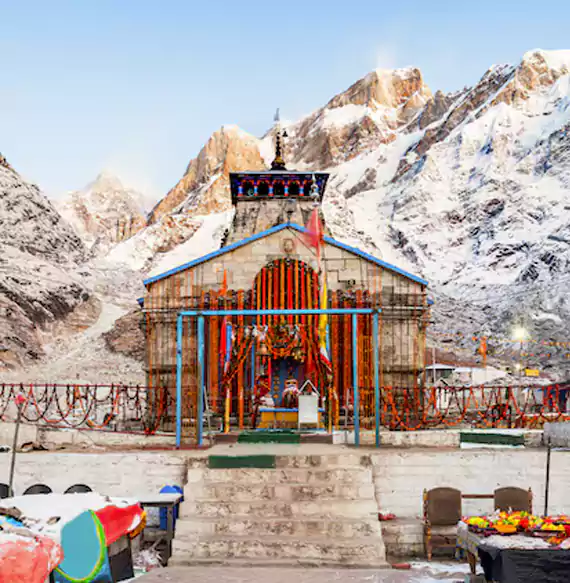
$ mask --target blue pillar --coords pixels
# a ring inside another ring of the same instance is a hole
[[[232,325],[230,321],[226,321],[225,340],[225,351],[226,349],[223,375],[224,377],[229,367],[231,353]],[[229,407],[231,407],[231,392],[230,393],[228,402],[227,396],[228,391],[231,391],[230,387],[224,385],[224,428],[225,432],[229,432],[230,428],[229,416]]]
[[[230,360],[231,352],[232,330],[232,324],[228,321],[226,324],[226,336],[225,334],[226,350],[225,361],[224,366],[225,364],[226,368]],[[225,375],[225,369],[224,372]]]
[[[182,422],[182,340],[183,320],[180,314],[177,318],[176,339],[177,346],[176,351],[176,449],[180,448],[181,444]]]
[[[379,356],[378,352],[379,318],[378,311],[373,314],[373,353],[375,393],[375,428],[376,436],[375,434],[376,447],[380,447],[380,398],[379,375]]]
[[[200,447],[203,442],[203,421],[204,399],[204,386],[205,382],[204,375],[205,371],[204,354],[204,316],[198,316],[197,336],[198,344],[198,376],[199,380],[198,391],[198,401],[197,424],[197,443]]]
[[[358,367],[357,334],[357,314],[352,314],[352,349],[353,371],[354,409],[354,420],[355,442],[356,447],[360,445],[359,407],[359,398],[358,375]]]
[[[328,416],[328,431],[332,434],[334,430],[333,425],[333,399],[332,395],[333,391],[333,388],[331,388],[328,395],[326,395],[327,402]],[[331,319],[327,318],[326,333],[326,343],[327,355],[331,363],[331,371],[332,369],[332,355],[330,345],[330,320]]]

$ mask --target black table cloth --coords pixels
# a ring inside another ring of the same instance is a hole
[[[543,549],[537,550],[501,549],[483,544],[478,549],[480,561],[487,581],[492,581],[502,583],[570,583],[570,550]]]

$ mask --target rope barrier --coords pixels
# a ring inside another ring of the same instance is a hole
[[[539,386],[518,386],[405,388],[386,386],[380,389],[380,424],[389,429],[403,431],[451,428],[461,426],[488,428],[498,427],[531,428],[539,427],[546,421],[569,421],[570,415],[566,410],[570,394],[570,387],[557,385]],[[175,394],[166,387],[152,388],[118,384],[114,385],[0,384],[0,421],[16,418],[16,397],[21,394],[25,399],[22,409],[22,417],[25,422],[48,425],[52,427],[126,430],[151,435],[160,430],[171,431],[175,416]],[[371,392],[370,386],[360,388],[362,397],[360,414],[363,426],[370,429],[374,427],[375,409],[374,399],[365,397]],[[232,382],[251,347],[252,338],[247,338],[236,349],[238,354],[237,363],[225,374],[224,384]],[[190,406],[195,387],[182,387],[186,396],[184,407]],[[309,336],[309,351],[316,353],[318,349],[316,342]],[[184,418],[192,418],[191,414],[184,410]]]
[[[45,424],[53,427],[70,428],[109,429],[114,421],[114,428],[127,427],[134,432],[138,431],[150,435],[156,433],[163,424],[170,422],[174,419],[175,399],[165,387],[154,388],[124,385],[68,385],[46,384],[40,385],[0,384],[0,421],[4,421],[15,417],[16,407],[15,400],[17,395],[22,395],[25,399],[21,414],[23,420],[29,423]],[[190,386],[185,390],[190,391]]]

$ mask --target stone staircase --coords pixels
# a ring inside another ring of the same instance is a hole
[[[376,567],[386,567],[385,551],[375,498],[369,457],[350,453],[338,455],[276,455],[272,467],[238,467],[256,465],[245,457],[233,458],[228,455],[228,468],[221,468],[218,457],[215,470],[207,457],[190,458],[185,498],[177,524],[171,564],[182,565],[211,563],[250,566],[258,565]]]

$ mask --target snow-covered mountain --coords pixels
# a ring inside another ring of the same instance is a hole
[[[532,336],[546,341],[567,339],[570,327],[567,323],[570,312],[566,291],[570,259],[570,51],[547,52],[533,51],[526,54],[517,66],[494,67],[487,72],[477,85],[459,96],[443,116],[423,130],[413,128],[392,145],[399,146],[396,167],[346,201],[356,223],[382,249],[389,249],[430,280],[435,292],[459,300],[472,320],[466,323],[467,332],[488,331],[495,335],[512,336],[512,328],[522,322]],[[459,328],[456,309],[446,318],[446,301],[437,312],[435,329],[454,331]],[[342,191],[353,180],[354,174],[349,164],[338,171],[330,186]],[[386,169],[386,163],[377,164],[375,168]]]
[[[65,219],[72,225],[76,232],[93,251],[100,254],[104,250],[108,249],[109,245],[129,238],[147,225],[143,195],[135,190],[124,186],[118,177],[108,172],[103,172],[82,190],[71,192],[56,201],[57,208]]]
[[[83,243],[37,187],[28,183],[2,159],[0,166],[0,369],[18,366],[41,359],[45,339],[56,330],[76,331],[89,325],[99,310],[92,298],[89,283],[90,278],[87,272],[81,273],[81,265],[85,257],[85,249]]]
[[[435,303],[430,343],[474,356],[473,335],[488,334],[490,354],[509,358],[514,346],[495,339],[510,339],[513,326],[523,323],[533,338],[546,342],[569,339],[570,306],[566,293],[570,256],[570,51],[534,51],[525,54],[518,64],[493,66],[473,86],[448,94],[428,89],[418,68],[374,71],[301,120],[286,124],[285,157],[289,168],[323,170],[331,172],[323,207],[328,226],[334,236],[427,278]],[[231,219],[228,172],[267,169],[273,156],[273,132],[258,138],[235,126],[225,126],[214,133],[175,186],[154,206],[147,221],[134,196],[108,176],[69,198],[61,208],[93,252],[85,270],[93,274],[95,294],[105,306],[96,331],[108,330],[134,301],[144,275],[166,269],[217,248]],[[118,218],[136,216],[136,226],[127,237],[114,236]],[[567,373],[554,348],[532,350],[538,361],[548,349],[559,377]],[[56,246],[66,260],[81,264],[82,245],[76,238],[78,249]],[[11,176],[10,193],[21,187],[40,194],[5,167],[3,176]],[[127,355],[137,352],[115,340],[123,334],[110,332],[110,344]],[[12,203],[0,212],[21,219],[28,211]],[[22,270],[10,259],[8,273],[5,258],[0,267],[8,278]],[[60,268],[43,245],[42,252],[52,271]],[[142,373],[130,363],[123,369],[140,381]],[[101,343],[97,344],[97,359],[107,353]],[[49,370],[55,374],[68,369],[67,364]],[[120,279],[121,300],[113,299]],[[131,320],[122,319],[119,326],[123,330]],[[26,293],[21,282],[16,295]],[[20,247],[11,243],[9,254]],[[65,346],[57,353],[64,358]],[[93,245],[98,238],[106,244]]]
[[[513,327],[522,321],[532,335],[545,341],[568,338],[570,309],[564,294],[570,254],[570,51],[533,51],[526,53],[518,64],[492,66],[474,86],[447,95],[429,90],[417,68],[373,72],[308,116],[287,126],[286,159],[290,168],[330,170],[331,175],[323,207],[328,225],[336,237],[366,248],[385,259],[428,277],[436,302],[433,331],[442,334],[464,331],[466,346],[475,332],[510,338]],[[218,131],[194,161],[177,187],[156,206],[193,209],[226,208],[230,200],[227,184],[215,183],[230,159],[232,171],[259,168],[255,145],[267,166],[272,157],[272,132],[259,140],[234,127]],[[205,159],[211,169],[198,184],[191,179]],[[237,137],[220,148],[211,148],[220,136],[230,132]]]

